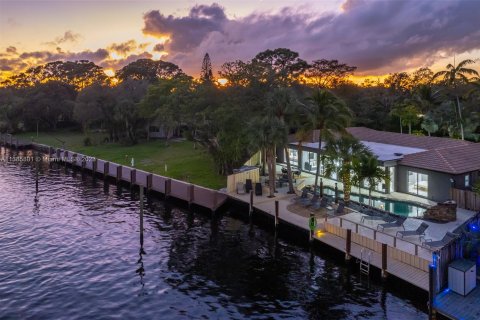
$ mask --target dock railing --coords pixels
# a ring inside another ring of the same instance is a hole
[[[387,244],[388,248],[388,257],[399,261],[419,269],[428,273],[428,265],[431,263],[433,250],[419,243],[405,239],[399,238],[394,235],[378,230],[377,229],[352,220],[341,217],[330,218],[326,217],[324,223],[325,231],[329,233],[334,234],[342,238],[346,239],[347,235],[347,229],[352,230],[352,234],[351,241],[363,247],[378,253],[382,255],[382,244]]]

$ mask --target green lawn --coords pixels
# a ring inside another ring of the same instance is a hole
[[[214,165],[213,161],[208,153],[201,147],[194,149],[193,143],[189,141],[170,141],[168,145],[162,140],[145,141],[133,146],[127,146],[116,143],[103,143],[105,135],[98,133],[89,135],[93,143],[92,146],[83,146],[84,135],[77,132],[63,131],[54,133],[40,133],[38,139],[35,133],[26,133],[19,135],[19,137],[55,147],[62,147],[63,142],[65,142],[65,148],[74,151],[87,155],[114,162],[130,166],[132,156],[134,159],[136,168],[143,170],[177,179],[187,181],[199,185],[215,189],[219,189],[226,186],[226,177],[217,174]],[[165,165],[167,165],[167,169],[165,172]]]

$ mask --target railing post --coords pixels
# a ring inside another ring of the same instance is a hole
[[[346,249],[345,260],[348,261],[350,260],[351,256],[350,254],[351,250],[351,238],[352,234],[351,229],[347,229],[346,242]]]
[[[340,218],[340,227],[343,227],[343,220],[344,219]]]
[[[387,272],[388,254],[388,247],[386,243],[382,243],[382,259],[381,276],[382,278],[386,279],[388,274]]]
[[[374,240],[376,240],[377,230],[374,230],[374,235],[373,236]]]
[[[396,241],[397,243],[396,239],[397,240],[396,236],[394,236],[394,240],[393,245],[395,249],[396,247]]]
[[[358,233],[358,223],[356,223],[355,226],[355,233],[359,234]]]

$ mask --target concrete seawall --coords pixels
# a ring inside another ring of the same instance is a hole
[[[59,163],[65,163],[72,166],[89,171],[93,174],[97,174],[107,178],[113,178],[118,182],[122,182],[164,194],[166,198],[170,197],[185,201],[190,205],[196,205],[210,210],[215,211],[227,201],[228,197],[225,193],[167,177],[148,172],[131,167],[67,150],[52,147],[47,145],[23,141],[6,134],[0,134],[0,144],[12,148],[31,148],[37,151],[47,154],[51,161]]]

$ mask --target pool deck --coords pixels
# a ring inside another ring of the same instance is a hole
[[[342,252],[346,252],[346,232],[349,228],[352,233],[352,239],[350,255],[356,259],[360,259],[363,251],[370,254],[370,265],[382,269],[382,251],[379,249],[383,243],[388,245],[387,273],[403,280],[428,292],[428,265],[432,260],[432,249],[424,246],[418,237],[408,237],[403,239],[396,236],[396,232],[403,229],[394,228],[381,231],[376,230],[377,225],[382,222],[375,221],[361,222],[363,214],[354,211],[343,215],[324,218],[317,218],[317,229],[315,233],[315,239]],[[254,208],[272,216],[275,216],[275,201],[279,202],[279,219],[308,231],[308,217],[297,212],[292,212],[289,208],[297,195],[286,194],[286,188],[279,188],[278,192],[274,198],[269,198],[265,188],[262,196],[253,196],[253,204]],[[426,232],[426,238],[440,240],[447,231],[453,231],[475,214],[470,211],[457,208],[457,221],[443,224],[426,222],[429,226]],[[404,227],[408,230],[414,229],[424,221],[413,217],[406,220]],[[228,193],[230,198],[249,204],[250,200],[250,194]]]

